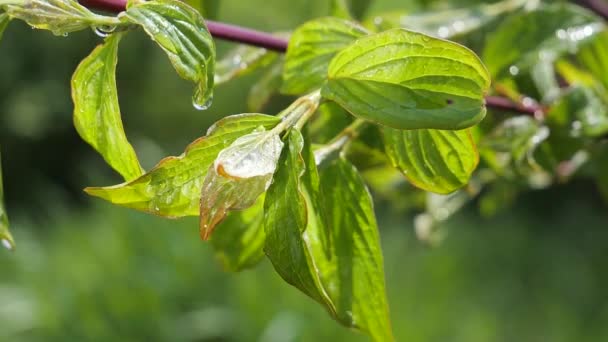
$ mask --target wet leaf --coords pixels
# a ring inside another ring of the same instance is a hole
[[[424,190],[442,194],[451,193],[467,184],[479,161],[478,153],[469,130],[456,131],[434,130],[398,130],[386,128],[383,130],[386,153],[394,166],[399,169],[412,184]]]
[[[13,250],[15,245],[14,240],[9,230],[9,223],[8,218],[4,204],[4,193],[3,186],[2,167],[0,163],[0,242],[3,247],[9,249]]]
[[[593,36],[603,29],[604,25],[598,17],[580,7],[571,4],[561,3],[559,4],[543,5],[532,11],[515,14],[511,16],[502,23],[495,32],[487,37],[487,42],[483,54],[483,60],[494,78],[502,78],[525,71],[537,63],[540,57],[549,55],[554,59],[568,52],[575,52],[579,45]]]
[[[329,79],[322,91],[323,96],[338,103],[355,116],[383,125],[399,129],[464,129],[477,123],[485,116],[486,110],[483,96],[490,84],[489,76],[483,65],[473,52],[460,45],[402,29],[395,29],[360,39],[336,55],[329,66]]]
[[[180,157],[169,157],[162,160],[151,170],[144,175],[135,180],[114,186],[106,187],[86,188],[86,192],[93,196],[99,197],[115,204],[162,216],[168,217],[199,216],[201,191],[204,179],[219,153],[240,137],[250,133],[260,127],[271,128],[279,122],[279,118],[262,114],[242,114],[227,117],[219,121],[209,129],[206,136],[196,140],[187,147],[185,152]]]
[[[258,69],[266,66],[273,62],[278,56],[278,55],[263,48],[258,48],[246,45],[239,45],[217,62],[215,74],[215,84],[217,85],[231,80],[238,77],[243,76]]]
[[[327,17],[309,21],[295,30],[291,37],[286,55],[281,92],[296,95],[311,92],[323,85],[327,78],[327,68],[333,56],[359,38],[368,34],[367,30],[353,22],[333,17]]]
[[[143,171],[133,148],[126,137],[121,119],[115,77],[117,61],[117,51],[122,34],[112,34],[87,57],[79,65],[72,78],[72,96],[74,103],[74,124],[81,137],[103,156],[107,163],[124,177],[128,181],[134,179],[143,174]]]
[[[226,270],[236,272],[253,267],[259,263],[264,255],[263,251],[265,240],[265,236],[263,224],[263,214],[264,196],[262,195],[257,199],[255,204],[249,208],[242,211],[238,211],[229,213],[226,218],[219,226],[212,236],[210,242],[214,249],[216,256],[220,261]]]
[[[324,306],[332,316],[343,325],[365,331],[376,341],[393,341],[386,298],[382,256],[377,227],[370,195],[356,169],[344,159],[339,159],[330,164],[318,176],[312,152],[304,143],[299,132],[292,130],[288,138],[288,146],[282,154],[274,181],[267,194],[265,205],[266,254],[282,278]]]
[[[193,103],[196,108],[203,110],[210,106],[213,95],[215,61],[216,55],[214,42],[206,26],[203,18],[198,11],[182,2],[177,0],[160,0],[154,1],[138,2],[129,6],[125,14],[128,21],[142,26],[149,36],[165,51],[178,74],[183,78],[196,84],[193,99]]]
[[[245,209],[253,205],[257,198],[269,188],[283,145],[279,135],[271,131],[257,130],[235,140],[230,146],[220,152],[210,169],[204,181],[202,188],[200,207],[200,223],[201,237],[206,240],[229,211]]]
[[[106,26],[110,27],[122,24],[117,18],[99,15],[92,12],[74,0],[16,0],[14,1],[0,1],[0,6],[4,5],[5,11],[10,17],[22,20],[31,26],[38,29],[50,30],[56,35],[66,35],[72,32],[98,26]]]

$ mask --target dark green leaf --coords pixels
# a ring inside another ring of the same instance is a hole
[[[327,78],[327,68],[334,55],[357,39],[368,34],[364,28],[350,21],[331,17],[312,20],[306,23],[295,30],[291,37],[287,52],[283,75],[284,82],[281,89],[286,94],[301,94],[310,92],[321,87]]]
[[[460,45],[402,29],[395,29],[362,38],[335,56],[329,67],[329,79],[322,91],[323,96],[338,103],[355,116],[383,125],[400,129],[464,129],[477,123],[485,116],[486,110],[483,96],[490,84],[490,79],[483,65],[473,52]]]
[[[201,189],[206,176],[218,154],[238,138],[249,133],[260,127],[271,128],[279,122],[279,118],[262,114],[242,114],[228,117],[219,121],[209,129],[207,136],[200,138],[189,145],[180,157],[169,157],[162,160],[154,168],[144,175],[133,181],[109,187],[95,188],[88,188],[84,190],[91,195],[99,197],[115,204],[167,217],[199,216]]]
[[[9,230],[9,223],[7,214],[5,209],[4,202],[3,178],[2,175],[2,166],[0,162],[0,242],[2,246],[8,249],[14,249],[14,241],[12,236]]]
[[[321,174],[321,181],[317,175],[313,156],[308,146],[304,148],[302,136],[294,129],[288,137],[288,146],[281,157],[274,181],[268,191],[265,204],[265,229],[267,238],[265,252],[282,278],[326,307],[329,313],[344,325],[365,331],[376,341],[392,341],[385,290],[382,256],[377,228],[370,195],[355,168],[342,158],[330,164]]]
[[[222,263],[225,269],[235,272],[243,270],[254,266],[261,260],[264,255],[263,251],[265,240],[263,221],[264,213],[263,209],[264,201],[264,196],[260,196],[253,206],[240,212],[231,212],[219,226],[214,233],[210,241],[218,258]]]
[[[74,73],[72,80],[72,96],[74,103],[74,124],[81,137],[103,156],[107,163],[123,176],[126,181],[134,179],[141,175],[143,171],[133,148],[128,141],[123,127],[117,94],[116,81],[115,77],[117,61],[117,51],[122,34],[113,34],[106,39],[105,43],[97,47],[88,57],[83,60]]]
[[[221,84],[238,77],[243,76],[262,67],[266,66],[271,63],[278,57],[276,53],[271,52],[263,48],[258,48],[246,45],[239,45],[220,60],[218,62],[216,66],[215,77],[215,84]]]
[[[4,1],[0,1],[0,6],[4,6],[7,14],[12,18],[16,18],[25,21],[31,26],[38,29],[43,29],[52,31],[56,35],[67,35],[68,33],[85,29],[92,27],[102,26],[107,28],[114,27],[121,24],[120,20],[114,17],[98,15],[92,12],[74,0],[8,0]]]
[[[534,10],[513,15],[503,22],[495,32],[488,36],[486,46],[483,53],[483,59],[493,77],[502,78],[510,74],[514,75],[528,69],[544,56],[549,55],[554,58],[569,52],[574,52],[578,45],[587,40],[603,29],[604,25],[600,19],[591,13],[577,6],[569,4],[555,4],[551,5],[543,5]]]
[[[141,25],[148,34],[167,54],[178,74],[183,78],[196,84],[192,103],[199,109],[205,109],[211,104],[213,91],[215,63],[215,45],[202,17],[198,11],[178,0],[160,0],[156,1],[138,2],[128,7],[125,16],[130,22]]]
[[[399,169],[413,185],[428,191],[444,194],[450,193],[467,184],[478,163],[479,157],[469,130],[456,131],[434,130],[399,130],[384,128],[385,149],[393,165]]]

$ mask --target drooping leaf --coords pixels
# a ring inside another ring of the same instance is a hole
[[[1,40],[4,33],[4,32],[10,21],[10,18],[8,14],[4,13],[0,13],[0,38]]]
[[[329,79],[322,91],[323,96],[338,103],[353,115],[379,124],[399,129],[464,129],[477,123],[485,116],[486,110],[483,96],[490,84],[490,78],[482,63],[474,53],[461,45],[403,29],[395,29],[360,39],[336,55],[329,66]]]
[[[266,132],[263,128],[238,138],[228,147],[220,152],[210,169],[203,183],[200,204],[200,225],[201,237],[205,240],[209,238],[217,225],[221,222],[229,211],[246,209],[255,203],[256,199],[270,186],[283,145],[278,133],[270,131]]]
[[[386,299],[381,248],[371,198],[356,169],[344,159],[338,159],[322,171],[319,181],[313,155],[308,146],[303,146],[303,140],[299,132],[292,130],[288,138],[288,147],[284,151],[273,183],[268,191],[265,204],[265,229],[267,237],[265,251],[277,271],[285,281],[296,287],[323,305],[334,318],[343,324],[366,332],[376,341],[393,341]]]
[[[180,157],[169,157],[162,160],[149,172],[135,180],[114,186],[108,187],[88,188],[84,190],[91,195],[104,199],[112,203],[123,206],[166,217],[199,216],[201,189],[205,178],[209,169],[220,152],[241,136],[248,134],[260,127],[271,128],[279,122],[279,118],[262,114],[242,114],[227,117],[219,121],[209,129],[206,136],[196,140],[187,147],[185,152]]]
[[[88,57],[83,60],[76,70],[71,80],[72,96],[74,103],[74,124],[81,137],[103,156],[107,163],[123,176],[126,181],[133,180],[144,173],[133,148],[128,141],[122,124],[117,92],[115,75],[116,71],[118,46],[123,33],[116,33],[106,38],[104,44],[98,46]]]
[[[92,12],[74,0],[0,0],[0,6],[4,6],[6,13],[12,18],[23,20],[31,26],[38,29],[50,30],[54,35],[66,35],[71,32],[78,31],[92,27],[102,26],[107,27],[114,27],[122,23],[117,18],[99,15]]]
[[[215,62],[216,55],[214,42],[206,26],[203,18],[198,11],[182,2],[177,0],[154,0],[156,1],[137,2],[130,5],[125,13],[125,17],[128,21],[142,26],[148,34],[166,53],[177,72],[182,78],[194,82],[196,85],[193,97],[193,104],[198,109],[205,109],[211,104],[213,93]]]
[[[384,128],[385,150],[393,165],[399,169],[413,185],[428,191],[443,194],[450,193],[467,184],[478,163],[479,157],[469,130],[454,131],[438,130],[399,130]]]
[[[483,59],[493,77],[502,78],[511,73],[521,72],[536,64],[542,54],[548,54],[555,58],[569,52],[574,52],[578,45],[592,37],[603,29],[604,25],[598,17],[580,7],[570,4],[560,3],[549,5],[543,5],[529,12],[514,14],[502,23],[494,33],[488,36],[486,45],[483,54]]]
[[[274,61],[278,57],[276,53],[271,52],[263,48],[258,48],[246,45],[239,45],[225,56],[217,62],[215,73],[215,84],[217,85],[247,74],[253,71],[268,65]]]
[[[263,247],[264,249],[265,238],[263,222],[263,214],[264,196],[262,195],[257,200],[255,204],[249,208],[242,211],[230,213],[214,233],[211,238],[210,242],[214,249],[216,255],[226,269],[233,272],[237,272],[255,266],[264,256]]]
[[[2,166],[0,162],[0,242],[2,246],[8,249],[13,249],[15,245],[14,240],[9,230],[9,223],[8,218],[4,204],[4,191],[3,187]]]
[[[282,83],[283,58],[279,58],[276,62],[269,67],[255,84],[250,89],[247,99],[247,106],[250,111],[258,112],[262,110],[274,94],[278,93]]]
[[[527,0],[510,0],[489,4],[484,4],[476,5],[466,8],[450,9],[435,11],[427,11],[420,13],[407,14],[394,12],[373,16],[367,23],[379,31],[400,27],[416,31],[440,38],[449,39],[467,34],[483,27],[499,16],[509,12],[515,11],[525,4]]]
[[[284,66],[282,92],[295,95],[310,92],[322,86],[327,77],[327,68],[334,55],[349,45],[357,39],[368,34],[367,30],[355,23],[342,19],[331,17],[327,17],[309,21],[295,30],[290,39]]]

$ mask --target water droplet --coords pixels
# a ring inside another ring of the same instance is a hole
[[[6,239],[2,239],[1,242],[3,247],[7,249],[12,251],[14,249],[14,245],[13,244],[10,240]]]
[[[193,97],[193,105],[195,109],[200,110],[205,110],[209,108],[212,104],[213,100],[213,95],[212,91],[206,91],[205,93],[199,92],[196,93]]]
[[[116,26],[104,25],[100,25],[102,26],[97,26],[93,28],[94,33],[100,37],[102,38],[106,38],[116,30]]]
[[[519,68],[517,66],[513,65],[509,67],[509,73],[513,76],[517,76],[519,73]]]

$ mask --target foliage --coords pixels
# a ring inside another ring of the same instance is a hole
[[[215,43],[202,15],[212,15],[217,2],[189,2],[194,7],[176,0],[130,1],[123,12],[117,15],[96,13],[73,0],[0,0],[0,36],[11,20],[17,19],[60,36],[90,28],[105,39],[78,67],[72,79],[74,123],[79,133],[126,181],[114,186],[86,188],[87,193],[115,204],[165,217],[199,216],[200,237],[209,240],[227,269],[236,271],[255,266],[265,255],[282,278],[322,305],[340,324],[361,330],[377,341],[392,341],[378,227],[366,181],[378,195],[395,190],[388,169],[401,173],[412,185],[426,192],[426,211],[416,219],[416,231],[425,241],[436,243],[444,221],[479,195],[482,213],[496,213],[504,203],[494,194],[509,194],[509,199],[528,188],[539,189],[577,177],[592,177],[606,194],[606,148],[603,140],[608,131],[607,35],[604,21],[595,14],[574,4],[504,0],[495,4],[415,14],[386,13],[357,22],[371,2],[331,0],[326,17],[311,20],[292,31],[285,57],[264,49],[240,46],[217,61]],[[116,82],[117,50],[123,36],[140,28],[165,52],[178,75],[194,84],[193,106],[202,111],[211,105],[214,86],[263,69],[265,73],[251,91],[248,103],[254,112],[262,112],[268,99],[277,91],[299,97],[276,115],[249,113],[227,116],[211,127],[206,135],[192,142],[181,156],[164,158],[152,169],[145,172],[123,128]],[[506,118],[485,103],[487,94],[506,96],[519,104],[541,103],[533,116],[519,114]],[[4,207],[0,207],[0,239],[12,247]]]

